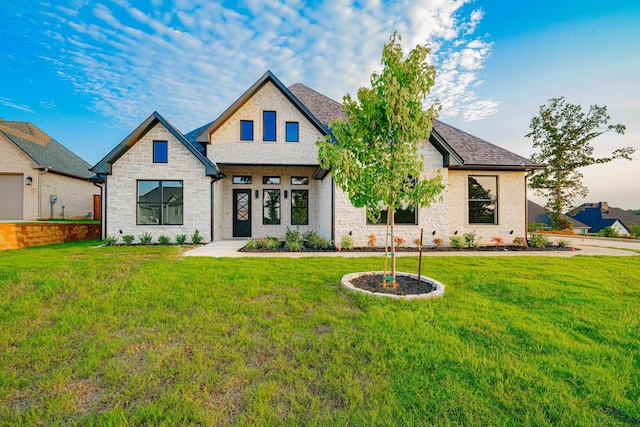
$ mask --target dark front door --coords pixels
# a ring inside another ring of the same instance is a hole
[[[247,189],[233,189],[233,237],[251,237],[251,190]]]

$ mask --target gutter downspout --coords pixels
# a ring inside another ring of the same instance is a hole
[[[105,221],[106,223],[106,209],[103,213],[103,211],[102,207],[105,202],[103,198],[103,187],[96,182],[92,182],[94,183],[92,184],[100,189],[100,208],[101,220],[100,235],[100,239],[104,241],[104,234],[103,225]]]
[[[528,219],[528,178],[534,174],[535,172],[536,171],[532,170],[525,173],[525,187],[524,191],[525,197],[525,231],[524,236],[526,240],[528,237],[528,224],[529,226]]]
[[[38,218],[36,219],[42,219],[42,213],[41,198],[42,176],[47,173],[48,173],[49,169],[48,167],[42,167],[38,175]]]

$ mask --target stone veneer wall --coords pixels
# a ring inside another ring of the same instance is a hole
[[[461,171],[449,170],[449,179],[448,203],[449,209],[449,228],[452,235],[456,230],[459,237],[468,232],[475,232],[481,239],[479,244],[491,244],[491,237],[502,237],[507,244],[511,243],[514,237],[526,237],[526,183],[523,171],[471,171],[467,170]],[[468,224],[468,179],[468,175],[498,176],[498,224]]]
[[[320,182],[311,177],[316,168],[312,167],[256,166],[219,166],[226,177],[222,181],[222,202],[220,207],[220,198],[216,197],[216,228],[222,233],[215,239],[233,239],[233,189],[251,189],[251,214],[252,218],[251,229],[252,238],[269,237],[269,236],[283,238],[287,228],[298,230],[303,233],[309,231],[319,231],[319,215],[330,214],[323,209],[328,204],[330,210],[330,199],[322,201],[319,189]],[[264,189],[280,189],[281,203],[280,215],[281,221],[280,225],[263,225],[263,193]],[[291,225],[291,190],[309,190],[308,200],[309,218],[308,225]],[[243,175],[252,177],[252,184],[233,184],[233,175]],[[281,185],[269,185],[263,184],[263,176],[279,176]],[[307,177],[310,185],[291,185],[292,176],[299,177]],[[259,193],[259,198],[254,197],[257,189]],[[288,198],[284,198],[285,189],[288,193]]]
[[[72,241],[95,239],[100,239],[100,224],[52,223],[0,223],[0,250],[13,249],[62,243]]]
[[[376,236],[376,246],[385,246],[386,225],[373,225],[367,224],[365,209],[352,207],[346,194],[336,187],[335,194],[335,242],[339,242],[344,235],[351,235],[356,246],[366,246],[368,242],[368,236],[372,234]],[[447,241],[448,229],[447,195],[446,190],[442,193],[442,200],[435,203],[430,207],[423,207],[418,210],[418,225],[395,225],[395,235],[404,239],[407,246],[414,246],[413,240],[420,237],[420,229],[424,228],[424,235],[423,244],[430,245],[433,238],[440,237]],[[442,167],[442,155],[428,142],[420,152],[424,157],[424,176],[431,177],[438,171],[442,174],[443,184],[447,187],[448,179],[448,171]]]
[[[323,137],[319,130],[270,82],[263,87],[211,135],[211,144],[208,148],[208,157],[219,164],[229,163],[240,164],[318,165],[316,141]],[[276,111],[276,141],[263,141],[262,111]],[[241,120],[254,120],[254,141],[240,141],[239,128]],[[286,121],[299,122],[299,142],[285,142],[285,125]]]
[[[146,231],[156,240],[161,234],[173,238],[180,233],[191,237],[196,228],[204,238],[204,242],[210,241],[211,233],[211,178],[206,176],[204,165],[159,122],[138,140],[125,154],[112,165],[112,174],[108,176],[106,194],[108,210],[106,236],[120,236],[128,234],[138,237]],[[137,197],[137,180],[183,180],[183,225],[136,225]],[[153,163],[153,140],[168,141],[168,163]]]

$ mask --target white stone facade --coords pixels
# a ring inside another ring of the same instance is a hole
[[[449,230],[451,235],[461,236],[465,233],[474,232],[481,237],[480,244],[491,244],[491,237],[501,237],[506,244],[510,244],[514,237],[526,237],[526,185],[525,172],[519,171],[492,171],[480,170],[476,171],[470,170],[449,170],[448,199]],[[478,176],[496,176],[498,188],[497,192],[498,204],[497,203],[498,217],[497,224],[469,224],[469,214],[468,179],[469,175]]]
[[[135,236],[137,241],[140,235],[146,232],[152,235],[155,242],[160,235],[170,236],[173,240],[178,234],[186,234],[189,238],[197,229],[206,242],[211,241],[211,177],[206,176],[204,166],[162,123],[158,123],[147,132],[112,165],[112,173],[108,178],[106,191],[107,207],[108,213],[106,235],[121,237],[128,234]],[[183,225],[137,225],[137,180],[162,180],[183,181]],[[153,163],[153,141],[168,141],[168,163]]]
[[[211,145],[207,148],[209,158],[218,164],[237,164],[302,165],[318,165],[316,141],[323,138],[322,134],[280,91],[272,82],[267,82],[258,92],[245,103],[210,135]],[[276,111],[276,141],[263,141],[263,111]],[[252,120],[254,124],[253,134],[253,141],[240,141],[240,120]],[[286,122],[299,122],[299,142],[285,142],[285,126]]]

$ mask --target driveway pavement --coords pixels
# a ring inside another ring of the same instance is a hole
[[[429,252],[424,252],[422,256],[546,256],[569,257],[579,255],[602,256],[632,256],[640,254],[627,250],[630,249],[640,250],[640,240],[608,239],[607,238],[552,236],[551,241],[564,240],[571,247],[575,247],[576,251],[533,251],[527,252],[509,251]],[[351,258],[360,257],[383,256],[378,252],[238,252],[246,243],[245,239],[239,240],[226,240],[213,242],[186,252],[184,256],[233,257],[270,257],[274,258],[283,257],[290,258],[313,257],[333,257],[338,256]],[[396,256],[418,256],[418,252],[399,252]]]

